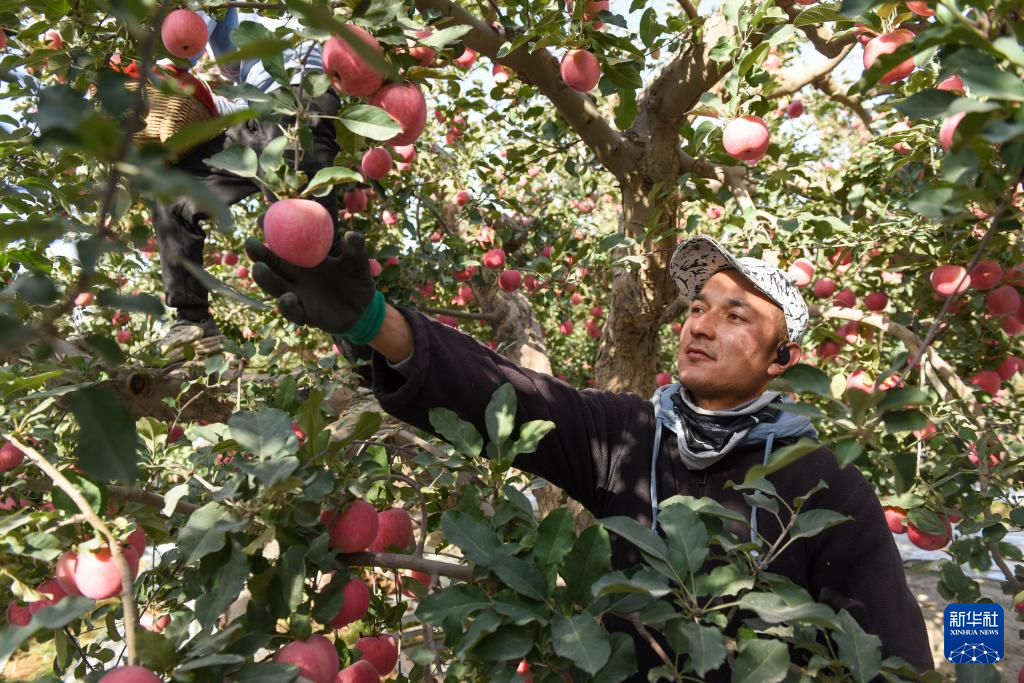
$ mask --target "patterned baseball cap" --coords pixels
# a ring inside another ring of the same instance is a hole
[[[783,310],[790,341],[800,343],[807,330],[809,318],[808,307],[789,275],[759,259],[748,257],[736,258],[727,252],[717,241],[706,235],[698,235],[681,243],[674,252],[670,265],[670,273],[683,295],[692,301],[712,275],[725,268],[734,268],[748,279],[755,287]]]

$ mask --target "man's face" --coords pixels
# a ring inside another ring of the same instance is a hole
[[[700,407],[713,410],[732,408],[759,395],[773,376],[780,374],[783,368],[772,364],[776,358],[777,348],[774,344],[783,318],[782,310],[735,270],[725,270],[712,276],[691,304],[690,313],[680,332],[679,363],[679,380],[682,385],[691,391]]]

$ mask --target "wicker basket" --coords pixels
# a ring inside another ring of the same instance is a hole
[[[133,134],[134,139],[140,143],[162,143],[189,124],[212,119],[210,111],[196,98],[188,96],[171,95],[160,91],[151,84],[147,84],[148,111],[146,115],[145,128]],[[131,79],[124,85],[128,91],[134,93],[139,86],[139,80]]]

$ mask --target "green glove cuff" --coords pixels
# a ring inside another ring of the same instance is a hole
[[[386,311],[386,304],[383,294],[377,290],[370,304],[353,327],[343,335],[353,343],[361,345],[367,344],[377,336],[384,322]]]

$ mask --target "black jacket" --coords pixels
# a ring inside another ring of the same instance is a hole
[[[434,407],[448,407],[486,435],[484,411],[493,392],[503,383],[511,383],[517,394],[517,424],[534,419],[552,420],[557,427],[542,440],[535,453],[518,456],[514,464],[559,486],[598,518],[620,515],[651,525],[650,472],[656,418],[651,402],[635,395],[590,389],[580,391],[551,376],[521,368],[465,334],[416,312],[399,308],[413,330],[413,354],[398,372],[377,352],[373,357],[373,391],[383,409],[399,419],[433,433],[427,414]],[[903,565],[873,487],[855,467],[840,468],[833,452],[823,447],[767,477],[788,503],[824,479],[829,488],[813,496],[804,509],[829,508],[854,518],[813,537],[796,541],[768,567],[805,588],[815,599],[850,611],[864,630],[881,637],[883,658],[896,654],[923,671],[934,667],[922,613],[907,585]],[[763,443],[739,448],[708,469],[696,473],[685,468],[678,456],[675,433],[663,430],[656,469],[660,501],[676,494],[707,496],[750,517],[750,509],[739,492],[724,487],[726,481],[742,482],[749,467],[762,462]],[[637,645],[638,675],[629,680],[646,681],[646,671],[661,664],[652,650],[626,626],[612,622],[609,628],[630,631]],[[612,563],[619,570],[642,562],[634,545],[612,534]],[[758,510],[758,532],[773,542],[782,530],[773,514]],[[708,680],[729,680],[724,668],[707,675]]]

